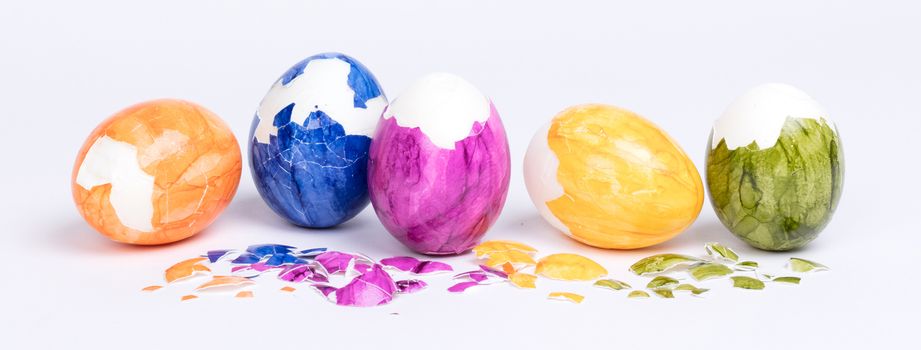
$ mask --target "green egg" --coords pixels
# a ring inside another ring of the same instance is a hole
[[[782,251],[799,248],[814,240],[830,221],[841,196],[844,178],[844,159],[839,132],[822,107],[805,93],[789,85],[777,84],[766,84],[754,88],[734,101],[714,125],[707,148],[706,167],[706,183],[711,203],[719,219],[733,234],[754,247],[765,250]]]

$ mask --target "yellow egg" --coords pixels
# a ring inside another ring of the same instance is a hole
[[[525,157],[525,180],[529,195],[543,217],[552,225],[578,241],[596,247],[615,249],[630,249],[646,247],[671,239],[693,223],[701,210],[704,189],[698,170],[678,144],[667,134],[651,122],[632,112],[609,105],[589,104],[568,108],[557,115],[536,134],[530,144]]]

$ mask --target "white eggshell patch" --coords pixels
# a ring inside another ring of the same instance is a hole
[[[418,127],[429,139],[434,144],[443,149],[455,149],[455,143],[468,137],[475,122],[483,123],[487,121],[490,115],[490,101],[476,87],[458,76],[447,73],[434,73],[417,80],[398,98],[390,104],[383,116],[385,119],[394,118],[399,126],[409,128]]]
[[[832,125],[824,108],[804,92],[790,85],[774,83],[770,83],[753,88],[733,101],[719,119],[714,124],[711,145],[715,149],[721,139],[725,139],[726,145],[730,150],[747,146],[755,141],[761,149],[773,147],[777,142],[787,118],[798,118],[821,119]]]
[[[372,136],[380,116],[387,104],[386,97],[382,95],[366,101],[366,108],[355,108],[354,103],[355,93],[348,84],[348,78],[351,68],[349,63],[338,58],[312,59],[301,74],[285,85],[280,79],[274,84],[261,103],[257,113],[259,121],[254,134],[257,142],[268,144],[270,135],[277,135],[277,128],[273,124],[275,115],[290,104],[295,103],[292,115],[305,117],[315,110],[322,110],[335,119],[343,128],[346,134]]]
[[[552,213],[546,203],[561,197],[566,194],[556,178],[559,166],[559,160],[548,144],[548,134],[552,121],[547,123],[536,132],[529,144],[524,161],[524,174],[527,191],[532,201],[543,218],[549,222],[552,226],[569,235],[571,231]]]

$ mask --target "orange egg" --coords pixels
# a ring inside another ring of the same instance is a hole
[[[118,242],[145,245],[165,244],[187,238],[206,228],[229,203],[235,194],[241,173],[241,155],[237,141],[225,123],[213,113],[198,105],[187,101],[163,99],[145,102],[126,108],[103,122],[90,134],[78,154],[72,174],[73,198],[81,215],[95,230]]]
[[[612,106],[593,104],[569,108],[560,113],[533,137],[525,158],[525,177],[528,193],[543,217],[552,225],[580,242],[602,248],[629,249],[645,247],[666,241],[681,232],[693,223],[699,214],[703,201],[703,185],[696,167],[675,141],[662,130],[649,121],[632,112]]]

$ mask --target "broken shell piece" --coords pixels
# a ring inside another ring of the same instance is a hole
[[[734,262],[738,261],[739,257],[733,250],[719,243],[715,242],[710,242],[705,245],[705,249],[708,255],[714,258],[718,258],[723,259]]]
[[[548,299],[555,300],[569,301],[578,304],[584,300],[584,296],[578,294],[567,292],[552,292],[548,294]]]
[[[162,288],[162,286],[156,285],[153,285],[142,288],[144,289],[141,290],[145,292],[150,292],[158,290]]]
[[[185,295],[181,297],[181,301],[186,301],[199,298],[195,295]]]
[[[737,288],[755,290],[761,290],[765,288],[765,284],[760,280],[755,278],[744,276],[732,276],[733,286]]]
[[[656,288],[652,289],[653,292],[660,297],[668,299],[669,298],[674,298],[674,295],[672,290],[666,287],[659,287],[661,288]]]
[[[425,274],[448,271],[453,271],[453,268],[449,265],[441,262],[433,261],[421,261],[415,258],[406,256],[399,256],[380,260],[381,264],[386,267],[392,267],[402,271],[409,272],[416,274]]]
[[[252,298],[254,297],[254,293],[251,291],[239,291],[235,296],[235,298]]]
[[[356,277],[345,286],[341,288],[337,288],[325,285],[314,285],[312,286],[331,301],[338,305],[347,306],[367,307],[387,304],[392,300],[397,288],[390,275],[385,272],[380,264],[375,264],[367,271]]]
[[[401,280],[395,282],[396,288],[397,293],[404,294],[408,294],[417,292],[427,287],[427,283],[423,281],[414,279],[412,280]]]
[[[644,258],[635,263],[630,267],[630,271],[638,275],[660,273],[678,266],[700,262],[703,260],[690,256],[670,253],[668,254],[659,254]]]
[[[697,281],[701,281],[721,277],[732,274],[733,270],[723,264],[717,263],[704,263],[702,264],[696,265],[689,268],[689,274]]]
[[[285,286],[279,289],[281,290],[279,291],[291,293],[292,292],[296,291],[296,288],[289,286]]]
[[[799,277],[787,276],[783,276],[781,277],[777,277],[772,279],[773,282],[785,283],[790,284],[800,284],[801,278]]]
[[[630,285],[624,282],[612,279],[603,279],[597,281],[592,285],[596,286],[601,287],[613,290],[617,290],[628,289],[632,287]]]
[[[646,287],[650,289],[655,289],[663,287],[669,287],[674,286],[679,284],[678,280],[670,277],[664,276],[657,276],[650,281],[646,286]]]
[[[537,274],[553,279],[568,281],[589,281],[607,275],[607,270],[599,264],[588,258],[574,254],[553,254],[540,259],[535,269]]]
[[[627,298],[649,298],[650,296],[647,292],[640,290],[632,290],[627,296]]]
[[[690,284],[681,284],[674,288],[675,291],[689,291],[694,295],[699,295],[703,293],[708,291],[710,289],[700,288],[699,288]]]
[[[473,250],[477,257],[481,257],[495,253],[513,251],[518,251],[530,254],[537,253],[536,249],[525,244],[517,242],[505,240],[491,240],[482,243],[473,248]]]
[[[795,272],[805,273],[812,272],[823,271],[830,270],[827,266],[811,261],[799,258],[790,258],[787,267],[791,270]]]
[[[480,283],[475,281],[470,281],[466,282],[461,282],[454,285],[448,288],[448,291],[454,293],[458,293],[463,292],[472,287],[480,285]]]
[[[759,264],[757,262],[751,261],[744,261],[738,263],[734,265],[735,270],[746,271],[752,271],[758,268]]]
[[[255,282],[247,278],[235,276],[213,276],[211,280],[195,288],[196,291],[218,291],[226,289],[233,289],[254,284]]]
[[[536,288],[536,282],[537,276],[530,274],[517,272],[509,275],[509,281],[515,286],[520,288],[531,289]]]
[[[165,278],[167,283],[171,283],[180,280],[191,277],[196,274],[210,272],[211,270],[200,262],[204,261],[208,259],[204,257],[196,257],[179,262],[168,268],[165,272]]]

